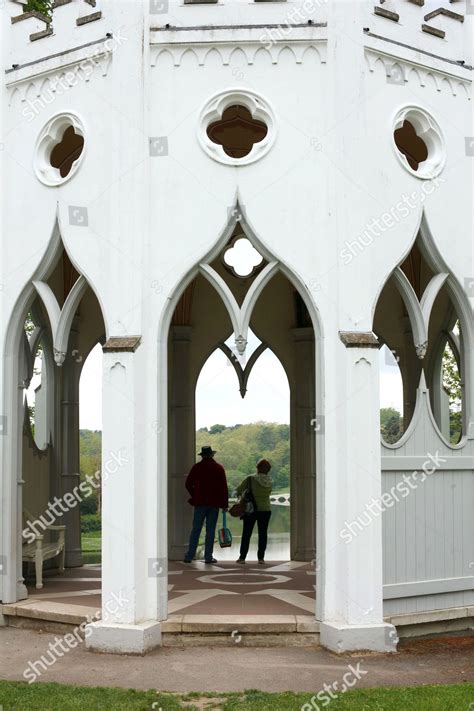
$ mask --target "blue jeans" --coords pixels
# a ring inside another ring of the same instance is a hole
[[[196,506],[194,510],[193,526],[191,531],[188,550],[185,556],[185,561],[191,562],[195,556],[197,547],[199,542],[199,538],[203,527],[204,521],[206,522],[205,552],[205,560],[210,562],[213,557],[213,552],[215,533],[219,512],[219,507],[203,506]]]

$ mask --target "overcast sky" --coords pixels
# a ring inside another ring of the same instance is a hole
[[[233,368],[228,362],[224,354],[219,350],[212,355],[204,366],[199,379],[196,393],[197,405],[196,415],[198,428],[218,423],[227,425],[251,423],[259,420],[283,423],[289,423],[289,390],[287,378],[282,367],[276,357],[269,351],[264,352],[257,362],[249,379],[247,396],[243,400],[239,394],[237,377]],[[102,429],[101,383],[102,379],[102,353],[99,345],[90,355],[84,366],[80,386],[80,428],[85,429]],[[401,376],[394,360],[390,365],[383,349],[380,353],[381,383],[381,407],[395,406],[400,412],[402,408]],[[249,346],[252,351],[256,341],[250,341]]]

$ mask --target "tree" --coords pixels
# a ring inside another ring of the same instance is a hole
[[[399,440],[403,433],[403,420],[401,414],[396,408],[390,407],[386,408],[381,408],[380,413],[381,433],[384,441],[388,444],[393,444]]]
[[[214,434],[218,434],[225,431],[227,429],[225,425],[217,424],[215,424],[209,428],[209,434],[214,435]]]
[[[54,5],[54,0],[29,0],[24,7],[24,12],[38,12],[42,14],[50,21],[52,20],[52,16]]]
[[[462,433],[462,395],[461,378],[458,365],[453,351],[448,341],[443,354],[443,385],[447,392],[449,397],[450,413],[450,441],[454,444],[460,440]]]

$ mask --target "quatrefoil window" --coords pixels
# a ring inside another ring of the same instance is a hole
[[[394,131],[394,138],[398,149],[405,157],[409,165],[413,170],[418,171],[420,164],[424,162],[428,157],[428,150],[423,140],[418,136],[414,127],[409,121],[405,120],[402,127]]]
[[[76,134],[73,126],[69,126],[64,132],[63,136],[60,142],[55,146],[51,152],[50,160],[52,167],[57,168],[62,178],[66,177],[70,172],[75,161],[78,160],[83,150],[84,142],[83,136]]]
[[[58,186],[70,179],[76,172],[83,158],[84,152],[84,131],[82,123],[75,114],[60,114],[51,119],[41,132],[36,145],[34,165],[36,174],[39,180],[49,186]]]
[[[253,91],[236,89],[221,92],[210,99],[201,111],[199,120],[198,135],[201,146],[210,157],[217,161],[228,165],[241,166],[251,163],[263,157],[273,144],[276,136],[276,127],[274,113],[267,101]]]
[[[242,158],[248,155],[252,149],[254,144],[258,143],[264,139],[268,132],[268,128],[264,123],[253,118],[251,113],[245,106],[234,105],[225,109],[221,118],[217,122],[211,123],[207,130],[207,133],[211,141],[222,146],[226,154],[233,158]]]
[[[224,254],[224,261],[232,270],[236,276],[243,278],[250,276],[255,272],[257,267],[261,265],[263,261],[262,255],[257,251],[246,237],[238,237],[233,243],[233,245],[226,250]]]
[[[403,108],[397,115],[394,123],[393,138],[393,145],[397,156],[403,166],[411,173],[422,179],[431,179],[437,176],[444,167],[446,159],[445,143],[439,126],[432,116],[420,108],[411,106]]]

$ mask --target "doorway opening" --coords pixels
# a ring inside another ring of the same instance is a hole
[[[246,357],[239,359],[231,338],[209,356],[200,373],[196,389],[196,453],[204,446],[211,446],[216,452],[216,460],[222,464],[226,471],[231,505],[238,501],[237,488],[248,476],[255,474],[257,462],[263,458],[272,464],[271,514],[266,555],[267,560],[290,561],[291,452],[290,433],[290,397],[288,377],[276,355],[250,331]],[[242,520],[227,515],[227,525],[232,533],[233,547],[217,549],[216,556],[219,560],[235,561],[238,555],[242,532]],[[255,527],[247,559],[257,561],[257,531]],[[238,378],[240,371],[236,365],[240,365],[243,372],[257,355],[249,378]],[[197,557],[202,553],[203,534]]]

